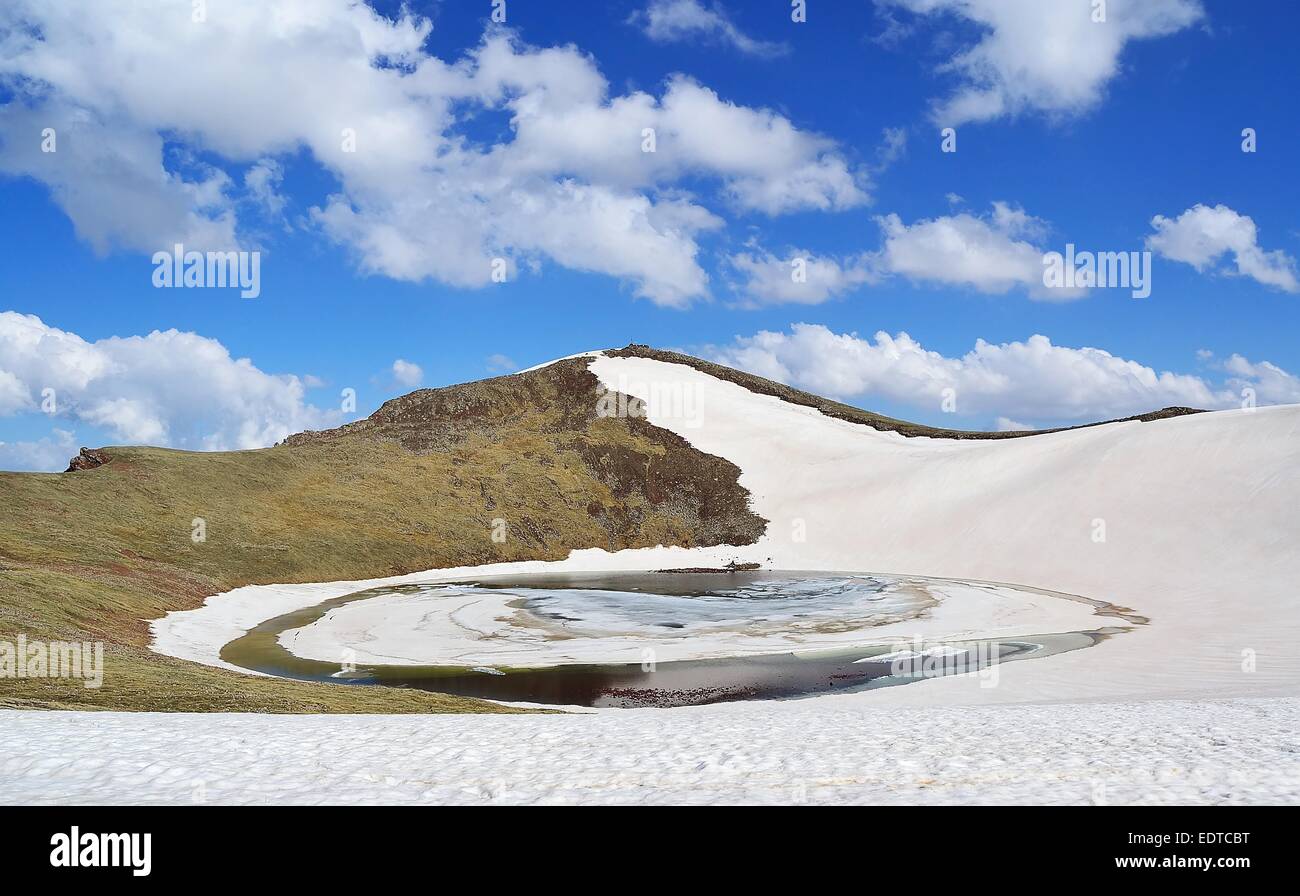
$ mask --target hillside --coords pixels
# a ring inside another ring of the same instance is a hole
[[[635,418],[597,418],[597,384],[583,359],[561,362],[537,371],[436,390],[422,390],[387,403],[368,419],[335,430],[297,435],[279,446],[257,451],[209,453],[118,447],[83,453],[82,470],[65,474],[0,474],[0,639],[25,633],[28,639],[107,642],[105,683],[98,691],[61,680],[0,679],[0,705],[154,710],[369,711],[484,710],[496,706],[412,691],[322,686],[257,679],[172,660],[148,651],[148,622],[173,610],[198,607],[207,596],[246,584],[352,579],[498,561],[562,558],[576,547],[622,548],[671,544],[687,546],[753,542],[766,523],[750,511],[734,465],[691,448],[684,439]],[[192,540],[194,519],[204,520],[206,541]],[[505,541],[492,540],[494,520],[504,520]]]
[[[207,454],[121,446],[82,452],[66,474],[0,474],[0,638],[106,642],[106,676],[101,690],[64,680],[0,680],[0,705],[151,710],[221,710],[370,712],[500,710],[494,705],[414,691],[318,685],[253,678],[162,656],[149,650],[149,620],[201,606],[206,597],[246,585],[351,580],[508,561],[561,559],[577,548],[753,546],[768,528],[734,463],[692,446],[692,432],[675,433],[633,416],[599,417],[600,386],[587,356],[506,377],[418,392],[390,400],[368,418],[325,432],[301,433],[270,449]],[[1024,437],[939,430],[886,418],[686,356],[630,345],[606,358],[665,360],[751,392],[888,432],[959,439]],[[202,520],[205,538],[193,539],[195,520]],[[797,474],[799,454],[783,461]],[[852,496],[863,507],[871,496],[863,491]],[[1179,415],[1186,409],[1171,409],[1151,417]]]

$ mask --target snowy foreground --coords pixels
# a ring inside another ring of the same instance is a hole
[[[1259,804],[1300,802],[1300,699],[958,707],[886,711],[847,707],[833,699],[826,709],[820,700],[719,706],[684,710],[641,710],[570,716],[290,717],[0,712],[0,803],[396,803],[400,804],[805,803]]]

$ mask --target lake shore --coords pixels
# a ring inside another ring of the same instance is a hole
[[[1091,649],[1009,667],[998,688],[982,688],[962,675],[864,695],[878,705],[1104,700],[1290,695],[1300,683],[1300,656],[1292,649],[1300,630],[1290,583],[1300,577],[1300,559],[1292,545],[1294,485],[1300,452],[1300,407],[1291,406],[1112,424],[1004,441],[910,438],[839,419],[712,377],[690,367],[646,358],[595,357],[590,368],[605,383],[636,391],[638,382],[664,384],[695,394],[700,415],[688,421],[648,405],[648,421],[675,432],[700,450],[735,462],[757,512],[772,523],[756,545],[696,549],[580,550],[561,561],[465,567],[361,582],[252,586],[210,598],[204,607],[170,615],[152,624],[155,651],[224,668],[220,648],[267,619],[365,589],[438,580],[467,581],[494,575],[709,568],[756,561],[765,567],[822,571],[866,569],[883,574],[1006,583],[1102,600],[1150,618],[1150,624]],[[977,638],[1007,621],[997,607],[967,605],[971,612],[964,634]],[[791,524],[800,522],[805,538],[792,538]],[[962,600],[944,610],[961,613]]]

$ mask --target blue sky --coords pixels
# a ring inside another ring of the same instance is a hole
[[[312,31],[273,22],[274,5],[209,1],[204,22],[192,22],[190,4],[157,0],[106,11],[102,30],[72,2],[18,3],[0,15],[0,241],[5,310],[38,317],[0,327],[0,468],[60,469],[72,446],[148,441],[188,448],[241,448],[272,442],[285,430],[351,420],[409,388],[465,381],[585,350],[637,342],[689,349],[904,418],[969,428],[1075,422],[1181,403],[1234,408],[1246,388],[1259,403],[1300,401],[1295,258],[1299,253],[1295,30],[1300,18],[1291,2],[1115,2],[1093,23],[1093,0],[988,7],[989,0],[810,1],[806,23],[791,22],[789,3],[683,0],[559,4],[509,0],[504,25],[490,23],[491,1],[353,5],[344,0],[311,0],[298,7]],[[1153,251],[1149,298],[1116,288],[1067,297],[1044,294],[1031,267],[1069,242],[1091,251]],[[253,300],[224,289],[154,289],[151,251],[189,236],[187,248],[259,250],[262,294]],[[381,119],[417,127],[362,130],[357,161],[331,156],[318,140],[349,102],[392,103]],[[641,144],[638,114],[657,127],[656,169],[631,176],[620,146]],[[798,257],[823,263],[796,302],[772,283]],[[275,85],[326,58],[321,89],[288,94],[277,108]],[[508,283],[479,282],[473,254],[509,257]],[[494,94],[482,48],[493,39],[502,47],[500,84]],[[202,226],[180,227],[171,216],[178,197],[191,199]],[[196,336],[124,346],[110,340],[172,330]],[[59,152],[35,155],[44,121],[59,129]],[[577,97],[595,72],[608,84],[589,110]],[[273,193],[254,190],[249,171],[274,170]],[[164,88],[130,73],[154,67],[176,81]],[[610,115],[610,105],[640,95],[642,113]],[[941,152],[940,129],[956,124],[957,152]],[[341,389],[357,390],[356,413],[338,410]],[[445,87],[458,61],[475,84]],[[39,409],[47,383],[60,400],[53,414]],[[737,108],[758,136],[726,126]],[[1242,152],[1242,129],[1256,129],[1258,151]],[[239,365],[195,350],[218,343]],[[938,400],[946,387],[958,397],[955,417]],[[448,146],[467,159],[440,171]],[[391,77],[339,74],[353,64]],[[805,163],[810,173],[792,186],[784,176]],[[398,358],[420,369],[397,377]],[[554,202],[555,218],[528,211]],[[386,47],[370,59],[357,43]]]

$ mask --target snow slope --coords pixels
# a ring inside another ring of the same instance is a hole
[[[316,716],[182,715],[0,711],[0,803],[304,803],[308,804],[725,803],[1011,803],[1085,804],[1164,803],[1295,803],[1300,800],[1300,699],[879,709],[864,705],[831,709],[815,700],[559,716]]]
[[[942,679],[872,696],[880,702],[1121,698],[1183,695],[1300,694],[1300,588],[1300,405],[1187,416],[1146,423],[1121,423],[1014,440],[972,441],[912,439],[825,417],[817,411],[753,393],[685,366],[638,358],[598,358],[591,368],[610,387],[660,389],[668,382],[693,391],[696,421],[650,410],[650,422],[676,431],[703,451],[727,457],[743,470],[740,482],[754,494],[756,512],[772,521],[765,540],[750,556],[771,556],[776,567],[826,569],[845,568],[1013,583],[1090,597],[1133,608],[1152,619],[1149,626],[1091,649],[1005,669],[1005,687],[981,690],[968,679]],[[806,543],[790,538],[796,520],[807,522]],[[1096,540],[1101,520],[1106,540]]]
[[[1007,667],[999,688],[981,688],[973,678],[946,678],[846,698],[876,705],[1290,694],[1300,693],[1300,608],[1294,584],[1300,577],[1300,406],[1205,414],[1144,423],[1120,423],[1028,438],[998,441],[914,439],[827,417],[816,410],[757,394],[689,367],[649,359],[599,356],[590,368],[609,388],[646,398],[650,423],[675,431],[700,449],[736,462],[758,513],[772,522],[758,545],[701,550],[579,551],[558,564],[530,563],[442,571],[439,577],[468,578],[494,573],[570,570],[653,569],[752,560],[777,569],[852,570],[1008,583],[1094,598],[1133,608],[1152,622],[1092,649]],[[375,585],[429,580],[422,574],[363,582],[245,588],[212,598],[199,610],[173,614],[154,624],[155,650],[220,666],[219,647],[269,617]]]

